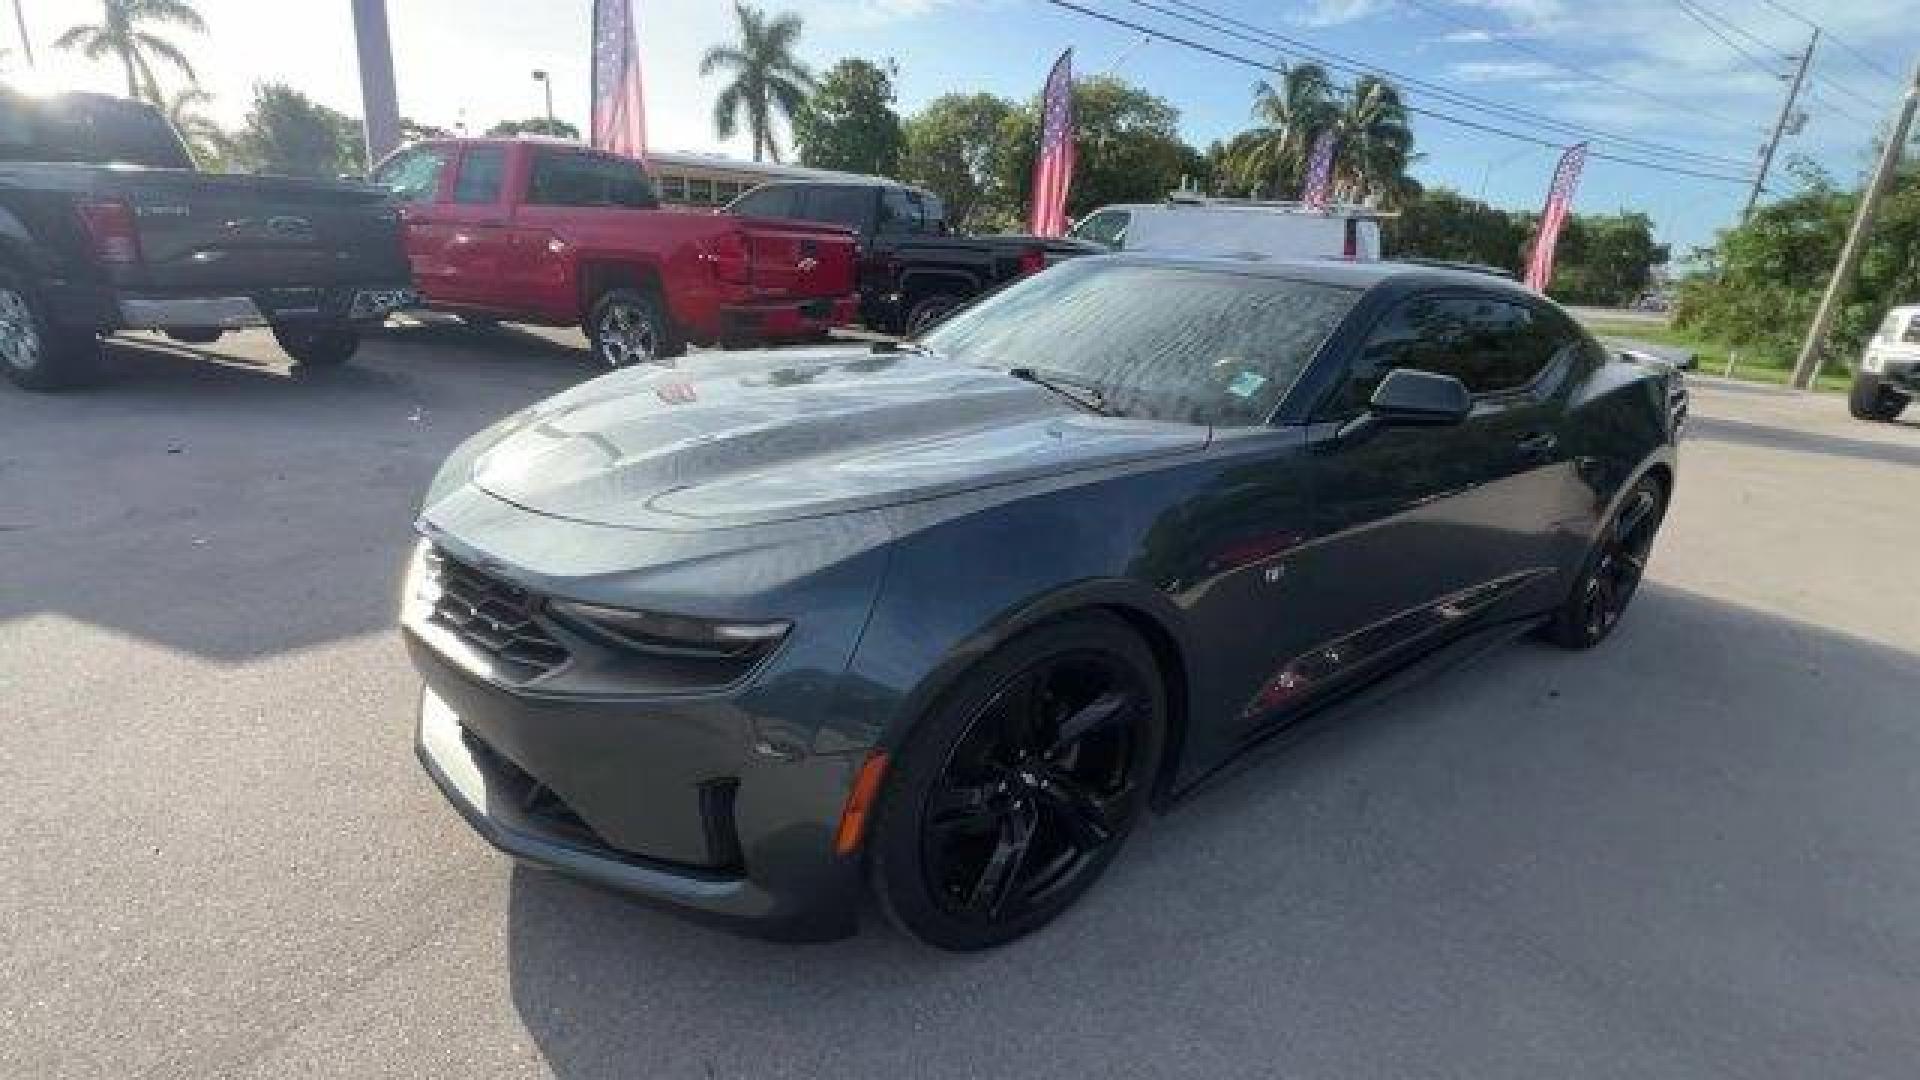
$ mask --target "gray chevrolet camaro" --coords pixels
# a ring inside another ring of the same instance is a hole
[[[1572,649],[1602,641],[1630,602],[1671,493],[1684,390],[1679,373],[1607,352],[1548,300],[1490,276],[1404,265],[1225,261],[1120,254],[1065,263],[985,299],[914,343],[711,356],[684,368],[622,370],[556,396],[478,433],[449,459],[426,497],[403,600],[403,632],[425,680],[416,750],[436,784],[476,829],[514,857],[773,937],[820,938],[852,932],[863,888],[909,934],[946,949],[986,948],[1052,920],[1100,875],[1146,808],[1164,809],[1253,746],[1390,675],[1529,628]]]

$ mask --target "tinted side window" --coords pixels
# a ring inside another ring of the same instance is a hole
[[[430,202],[436,195],[441,175],[449,157],[443,149],[421,147],[403,151],[388,160],[375,177],[375,182],[391,191],[397,199],[410,203]]]
[[[636,161],[594,154],[562,151],[540,151],[534,159],[527,200],[531,204],[557,206],[650,208],[657,205],[650,185]]]
[[[505,147],[486,146],[469,148],[463,157],[453,193],[453,202],[464,204],[493,204],[499,200],[504,172],[506,155]]]
[[[794,216],[795,192],[791,187],[765,186],[747,193],[734,202],[730,208],[732,212],[740,215],[773,218],[790,218]]]
[[[883,190],[880,203],[880,231],[903,234],[924,234],[931,231],[925,206],[919,194],[900,188],[889,188]]]
[[[1349,379],[1334,411],[1345,414],[1365,407],[1382,376],[1402,367],[1458,377],[1472,394],[1483,395],[1519,389],[1531,383],[1568,342],[1527,305],[1488,295],[1454,294],[1416,297],[1401,303],[1375,327],[1349,371]]]
[[[806,189],[797,216],[806,220],[841,225],[857,230],[864,228],[867,217],[869,201],[872,197],[872,188],[832,186]]]
[[[1097,213],[1086,219],[1074,231],[1074,235],[1081,239],[1098,243],[1117,250],[1124,246],[1125,235],[1130,221],[1130,215],[1127,211],[1108,210]]]

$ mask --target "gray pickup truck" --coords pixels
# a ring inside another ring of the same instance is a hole
[[[144,104],[91,93],[32,98],[0,89],[0,369],[25,389],[52,390],[86,381],[103,334],[157,329],[182,342],[207,343],[236,327],[268,326],[289,356],[303,365],[334,365],[348,360],[358,347],[358,327],[416,302],[395,208],[380,188],[357,183],[198,172],[177,135],[156,110]]]

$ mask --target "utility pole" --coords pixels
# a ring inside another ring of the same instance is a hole
[[[14,0],[13,5],[17,23],[23,54],[29,68],[33,68],[35,64],[33,53],[22,6],[23,0]]]
[[[1769,139],[1763,148],[1760,165],[1742,215],[1743,222],[1750,217],[1761,193],[1780,142],[1793,118],[1794,110],[1822,30],[1816,26],[1812,31],[1808,46],[1801,55],[1780,115]]]
[[[373,166],[397,146],[400,140],[400,121],[396,98],[394,74],[385,0],[352,0],[363,107],[367,167],[370,173]]]
[[[1826,341],[1842,298],[1850,287],[1870,235],[1880,204],[1896,173],[1908,138],[1916,107],[1920,100],[1920,62],[1916,64],[1895,123],[1883,147],[1873,175],[1865,191],[1848,236],[1794,369],[1793,386],[1804,391],[1815,385],[1824,357]]]
[[[545,90],[546,130],[545,134],[550,137],[558,137],[557,127],[556,129],[551,80],[549,73],[543,69],[535,69],[532,73],[532,78],[536,81],[542,83]]]

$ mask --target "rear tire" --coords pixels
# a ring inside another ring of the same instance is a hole
[[[1545,639],[1563,648],[1580,651],[1596,646],[1614,631],[1636,592],[1666,510],[1666,492],[1660,481],[1650,475],[1639,480],[1621,501],[1619,508],[1604,527],[1565,601],[1542,630]]]
[[[616,288],[605,293],[596,301],[589,313],[586,329],[593,355],[601,367],[612,370],[640,364],[671,366],[668,361],[682,353],[685,348],[656,293],[628,288]]]
[[[911,306],[903,324],[902,334],[907,337],[916,337],[938,325],[965,302],[962,297],[949,293],[937,293],[920,299]]]
[[[1166,693],[1151,650],[1128,626],[1110,617],[1091,613],[1039,626],[1005,644],[967,672],[915,728],[896,752],[868,842],[868,877],[882,908],[898,927],[923,942],[947,950],[968,951],[997,946],[1032,932],[1062,913],[1103,874],[1146,808],[1165,742]]]
[[[271,329],[276,340],[286,354],[302,366],[312,368],[328,368],[340,366],[353,357],[360,344],[360,334],[348,323],[292,323],[274,325]]]
[[[48,319],[41,299],[24,277],[11,269],[0,267],[0,368],[17,385],[27,390],[49,392],[82,385],[94,375],[100,339],[89,331],[57,326]]]
[[[1874,422],[1889,422],[1897,418],[1909,404],[1910,397],[1887,385],[1879,376],[1869,372],[1859,372],[1854,377],[1849,395],[1849,412],[1857,419]]]

